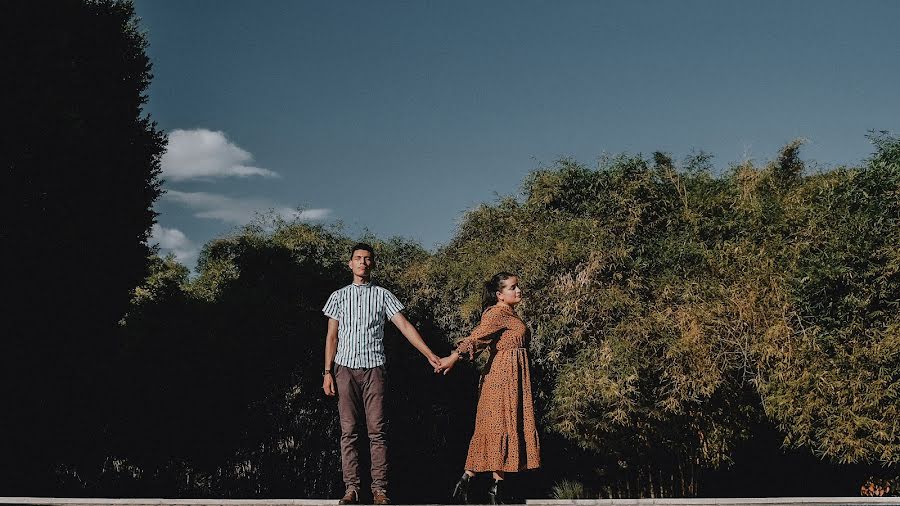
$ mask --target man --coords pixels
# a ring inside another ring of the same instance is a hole
[[[440,358],[430,350],[414,327],[401,313],[403,306],[391,292],[384,288],[371,283],[370,274],[375,265],[375,254],[370,244],[358,243],[351,248],[349,266],[353,275],[353,283],[332,293],[323,309],[324,314],[329,317],[326,338],[323,389],[326,395],[333,396],[337,393],[341,433],[342,470],[346,491],[339,504],[358,504],[360,484],[358,456],[358,444],[360,429],[365,423],[370,443],[371,469],[373,503],[377,505],[388,504],[386,421],[384,409],[385,381],[383,332],[385,320],[393,322],[410,343],[425,356],[434,369],[441,367]]]

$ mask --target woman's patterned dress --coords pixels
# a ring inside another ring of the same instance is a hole
[[[473,355],[486,348],[490,350],[490,357],[482,377],[476,417],[475,430],[469,446],[465,469],[477,472],[492,471],[514,472],[540,467],[540,447],[535,421],[527,346],[531,336],[528,328],[508,305],[496,305],[490,307],[484,312],[480,323],[467,338],[458,345],[457,351]]]

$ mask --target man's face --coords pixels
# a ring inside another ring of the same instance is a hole
[[[352,255],[348,265],[355,276],[364,278],[368,278],[371,270],[374,266],[374,259],[373,254],[365,250],[355,250]]]

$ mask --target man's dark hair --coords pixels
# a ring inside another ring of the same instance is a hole
[[[363,250],[368,252],[371,254],[373,261],[375,258],[375,254],[374,250],[372,246],[366,243],[357,243],[351,247],[349,252],[351,260],[353,257],[353,253],[358,250]]]

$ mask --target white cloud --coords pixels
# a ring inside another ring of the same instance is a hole
[[[196,261],[199,249],[184,233],[177,229],[163,227],[158,224],[154,224],[151,229],[150,244],[158,244],[163,255],[170,253],[174,254],[177,261],[183,265],[190,266]]]
[[[267,199],[259,198],[234,198],[222,195],[203,192],[185,192],[169,189],[162,197],[167,200],[178,203],[195,211],[194,216],[200,218],[217,220],[237,225],[243,225],[252,221],[258,214],[270,211],[287,220],[314,221],[326,219],[331,213],[331,209],[311,209],[299,210],[284,206]]]
[[[259,176],[264,177],[280,177],[278,173],[267,169],[249,165],[253,160],[252,154],[234,144],[226,138],[224,132],[201,129],[187,130],[177,129],[168,133],[168,147],[161,160],[162,178],[173,181],[180,181],[192,179]]]

